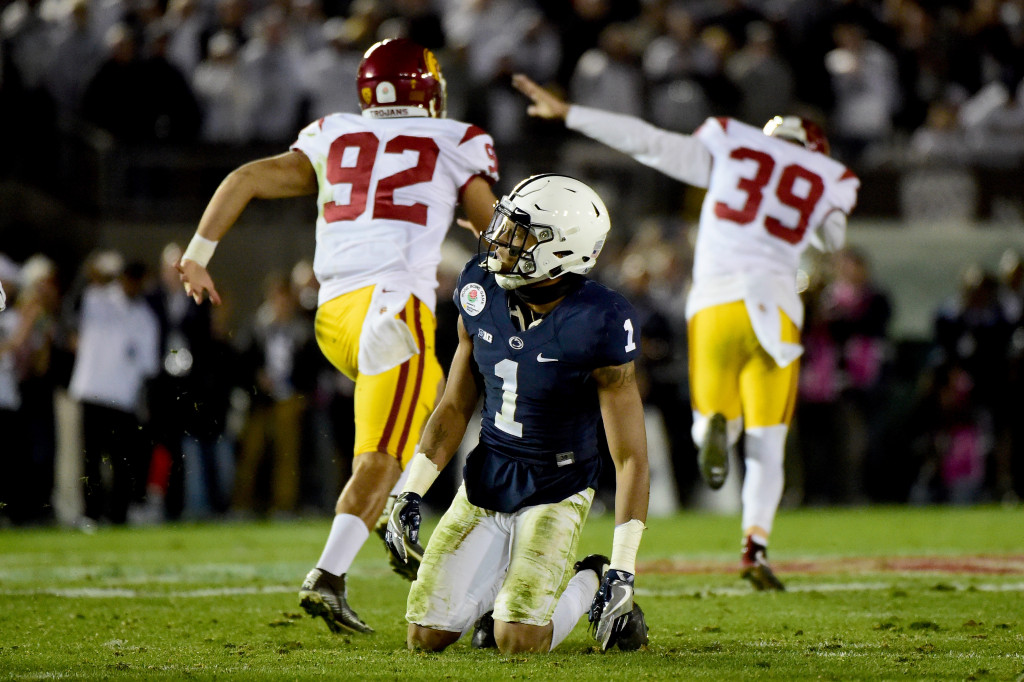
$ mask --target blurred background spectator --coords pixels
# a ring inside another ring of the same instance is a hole
[[[0,458],[0,519],[21,524],[73,518],[76,463],[80,454],[79,402],[66,397],[73,366],[90,364],[73,339],[84,304],[112,282],[110,266],[95,270],[92,252],[116,250],[160,273],[143,282],[160,325],[158,373],[149,388],[148,414],[132,401],[115,406],[148,430],[130,499],[140,501],[147,481],[164,497],[159,512],[171,518],[220,515],[236,490],[242,507],[260,512],[329,511],[350,464],[350,386],[331,369],[286,352],[269,359],[267,340],[283,328],[291,348],[311,329],[309,295],[317,286],[308,268],[299,268],[266,300],[260,285],[264,272],[288,272],[312,255],[301,247],[315,207],[307,200],[252,206],[243,219],[253,236],[248,260],[223,264],[226,305],[213,311],[182,304],[164,246],[191,233],[205,203],[227,171],[252,157],[285,150],[303,125],[332,111],[359,111],[353,74],[365,48],[384,37],[409,36],[436,51],[447,78],[449,114],[480,125],[493,135],[502,172],[501,194],[533,172],[563,171],[594,184],[614,218],[613,241],[594,276],[625,290],[645,316],[643,378],[648,405],[660,413],[679,501],[697,505],[686,389],[686,327],[681,312],[701,190],[680,185],[612,151],[524,116],[525,101],[509,87],[509,75],[520,71],[584,104],[636,114],[664,128],[690,133],[709,115],[728,115],[758,126],[775,113],[795,112],[823,122],[836,155],[858,173],[863,186],[848,236],[855,248],[805,264],[808,309],[803,376],[790,448],[788,504],[1020,500],[1024,486],[1024,333],[1024,230],[1024,8],[1019,0],[570,0],[168,0],[12,0],[0,7],[0,216],[0,277],[10,297],[0,320],[0,426],[8,436]],[[276,502],[255,435],[280,404],[296,434]],[[451,339],[450,278],[441,273],[438,354]],[[456,271],[477,245],[457,229],[449,239]],[[71,394],[85,399],[85,426],[98,423],[78,379]],[[264,368],[262,383],[246,377],[245,358]],[[103,514],[97,492],[90,489],[88,514]],[[10,485],[9,472],[35,486]],[[266,310],[281,302],[279,324]],[[179,372],[187,346],[192,369]]]

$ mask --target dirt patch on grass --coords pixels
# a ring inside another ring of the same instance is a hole
[[[869,557],[801,559],[791,560],[772,560],[772,566],[776,572],[791,574],[795,573],[814,574],[858,574],[894,572],[899,573],[920,572],[985,575],[1024,575],[1024,555],[998,556],[979,555],[973,556]],[[688,561],[684,560],[657,560],[638,563],[638,572],[660,574],[698,574],[733,573],[739,570],[739,562]]]

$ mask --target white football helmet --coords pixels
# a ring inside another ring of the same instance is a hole
[[[566,273],[586,274],[593,268],[610,229],[610,222],[605,204],[594,190],[579,180],[560,174],[541,174],[525,179],[498,202],[491,223],[480,239],[479,251],[485,258],[484,267],[494,274],[499,285],[505,289],[512,289],[558,277]],[[499,257],[498,249],[504,249],[513,260],[512,266]]]

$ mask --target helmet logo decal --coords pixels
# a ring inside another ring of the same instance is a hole
[[[371,88],[367,87],[363,87],[361,90],[361,97],[364,103],[368,105],[372,102],[372,92]]]
[[[438,61],[433,53],[428,49],[424,49],[424,59],[427,69],[434,77],[440,80],[441,76],[440,67]]]
[[[394,103],[396,100],[396,90],[394,85],[390,82],[386,81],[382,81],[376,85],[376,99],[379,104],[383,104]]]
[[[469,283],[462,288],[459,294],[460,303],[463,309],[468,315],[473,316],[479,315],[483,310],[486,305],[487,298],[485,290],[480,284],[474,283]]]
[[[516,336],[511,336],[509,339],[509,346],[515,350],[521,350],[524,346],[524,342],[520,337]]]

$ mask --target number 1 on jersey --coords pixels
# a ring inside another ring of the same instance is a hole
[[[517,395],[517,377],[518,363],[509,359],[503,359],[495,365],[495,375],[503,380],[503,390],[501,410],[495,413],[494,423],[497,428],[517,438],[522,438],[522,423],[514,421]]]

